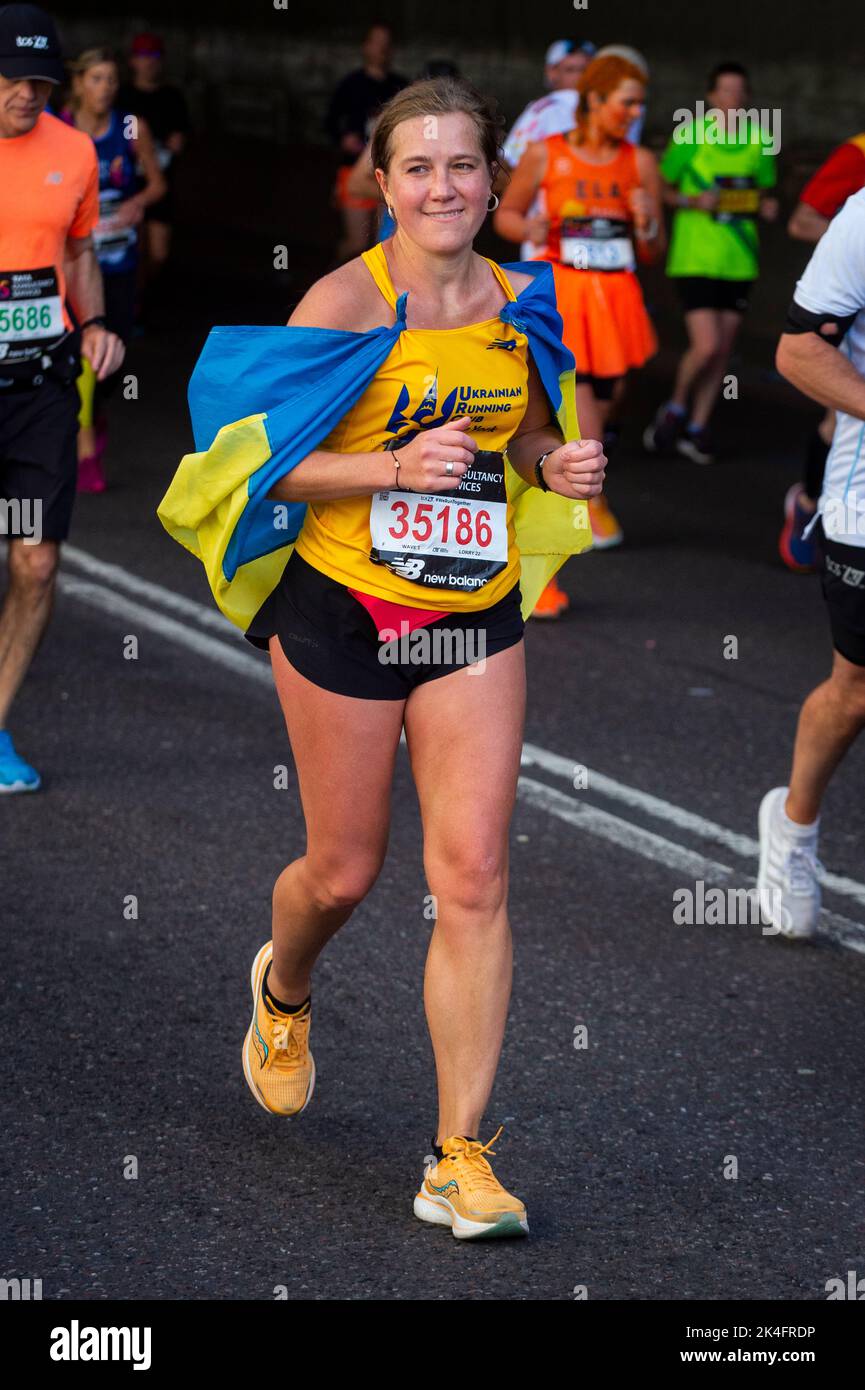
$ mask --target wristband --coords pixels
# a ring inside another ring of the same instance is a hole
[[[79,326],[82,332],[87,328],[94,325],[97,325],[103,328],[106,328],[106,316],[103,314],[90,317]]]
[[[539,487],[544,491],[549,491],[551,490],[544,477],[543,470],[543,464],[553,451],[548,451],[537,460],[534,465],[535,476]]]

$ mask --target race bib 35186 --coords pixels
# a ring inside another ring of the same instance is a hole
[[[504,457],[501,453],[478,450],[456,489],[443,493],[418,494],[397,489],[373,493],[370,506],[371,560],[403,578],[426,588],[478,590],[506,567],[508,555],[507,506]]]

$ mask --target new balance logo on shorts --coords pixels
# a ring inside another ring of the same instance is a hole
[[[864,588],[865,571],[849,565],[843,565],[826,554],[825,559],[827,571],[841,578],[844,583],[852,587]]]

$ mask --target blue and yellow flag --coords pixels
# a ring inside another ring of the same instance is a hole
[[[203,563],[216,603],[231,621],[245,630],[278,582],[304,520],[306,502],[282,503],[266,497],[277,481],[317,448],[363,393],[405,327],[406,293],[398,298],[395,324],[364,332],[288,326],[233,326],[212,328],[189,383],[189,401],[196,451],[183,457],[157,513],[168,533]],[[568,556],[592,546],[587,505],[528,485],[508,463],[507,487],[521,559],[522,612],[527,617],[551,577]],[[508,263],[502,269],[532,274],[533,282],[501,310],[500,319],[526,335],[535,364],[565,440],[578,440],[573,356],[563,343],[551,265],[542,262]]]

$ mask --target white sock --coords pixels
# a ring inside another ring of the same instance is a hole
[[[803,825],[790,819],[783,805],[781,805],[781,822],[785,833],[790,837],[803,842],[817,841],[820,821],[819,815],[813,823]]]

